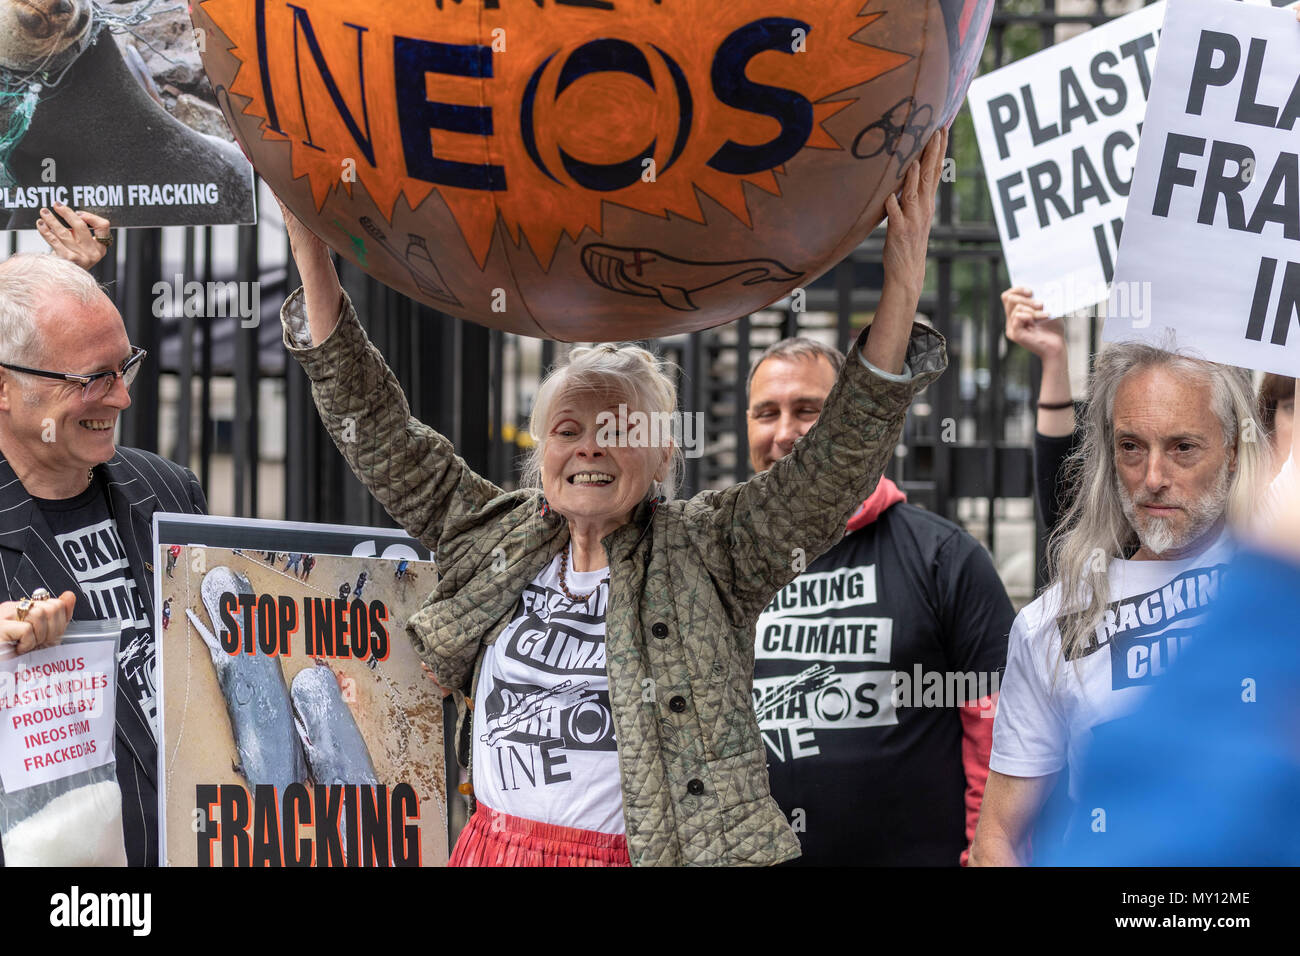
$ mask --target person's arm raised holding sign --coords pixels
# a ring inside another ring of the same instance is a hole
[[[1006,337],[1040,359],[1043,367],[1037,405],[1036,426],[1038,433],[1052,437],[1066,437],[1074,432],[1076,424],[1068,364],[1068,347],[1063,319],[1051,317],[1044,309],[1043,303],[1033,298],[1033,291],[1021,285],[1003,291],[1001,297],[1006,317]]]
[[[1065,462],[1077,447],[1076,418],[1068,367],[1069,360],[1067,339],[1063,320],[1050,317],[1028,287],[1017,286],[1004,291],[1001,296],[1006,316],[1005,336],[1040,359],[1042,367],[1040,387],[1037,399],[1036,430],[1033,456],[1036,500],[1043,524],[1049,533],[1055,529],[1066,506],[1062,479]]]
[[[75,211],[65,205],[55,202],[52,209],[42,207],[35,227],[51,248],[52,253],[89,271],[105,256],[112,244],[111,224],[108,219],[86,211]]]

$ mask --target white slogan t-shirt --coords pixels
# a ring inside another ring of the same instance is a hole
[[[606,664],[605,619],[609,595],[608,569],[579,573],[567,569],[565,579],[569,592],[588,599],[572,602],[559,587],[559,555],[523,591],[513,619],[485,650],[473,715],[473,762],[475,797],[492,809],[531,820],[606,833],[624,833],[621,781],[610,704]]]
[[[1062,590],[1058,583],[1021,611],[1009,633],[1006,671],[1000,692],[989,767],[1001,774],[1022,777],[1046,776],[1070,766],[1070,796],[1075,799],[1084,756],[1092,740],[1092,728],[1131,713],[1175,659],[1184,642],[1218,596],[1223,572],[1235,553],[1234,543],[1225,531],[1203,554],[1183,561],[1140,561],[1113,559],[1107,568],[1111,601],[1091,644],[1076,651],[1075,659],[1058,662],[1061,637],[1057,622]]]

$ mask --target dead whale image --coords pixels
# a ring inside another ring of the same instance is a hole
[[[6,205],[0,212],[5,228],[34,228],[38,209],[22,198],[43,187],[107,186],[98,202],[81,202],[69,191],[68,202],[108,217],[115,226],[203,225],[254,221],[252,168],[234,143],[192,129],[165,111],[148,82],[131,71],[112,33],[116,29],[128,29],[129,21],[90,0],[0,0],[0,178]]]
[[[213,626],[210,630],[192,610],[187,609],[187,615],[209,651],[225,701],[238,756],[235,768],[252,788],[262,783],[274,785],[281,794],[290,783],[307,783],[307,769],[293,714],[293,707],[278,659],[259,653],[227,653],[214,633],[221,630],[220,602],[223,594],[250,595],[254,593],[246,576],[232,572],[229,567],[219,566],[207,571],[200,587],[202,602]]]
[[[292,681],[291,694],[296,723],[313,780],[317,783],[327,785],[345,784],[374,786],[379,783],[367,745],[347,704],[344,700],[334,671],[325,664],[318,662],[299,672]]]

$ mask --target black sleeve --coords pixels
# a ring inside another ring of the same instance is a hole
[[[950,667],[958,671],[991,673],[1005,667],[1008,634],[1015,618],[1015,612],[991,558],[982,545],[967,533],[958,530],[945,542],[936,555],[936,578],[939,588],[941,633]]]
[[[1064,466],[1066,461],[1077,449],[1080,441],[1081,431],[1077,426],[1069,436],[1047,436],[1036,432],[1034,444],[1034,464],[1035,498],[1039,514],[1049,535],[1054,530],[1068,507],[1067,490],[1064,486]]]

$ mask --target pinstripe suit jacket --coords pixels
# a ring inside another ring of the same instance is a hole
[[[108,484],[110,508],[135,581],[151,610],[154,606],[151,542],[151,523],[154,512],[206,513],[206,500],[195,475],[187,469],[148,452],[119,446],[113,458],[94,470]],[[78,595],[73,619],[90,619],[91,604],[53,544],[53,534],[39,508],[14,473],[12,466],[0,451],[0,600],[16,600],[43,586],[54,596],[68,589]],[[158,857],[157,808],[157,752],[147,718],[118,682],[116,716],[116,771],[123,790],[123,825],[129,865],[156,865]],[[153,636],[158,639],[157,621]]]

